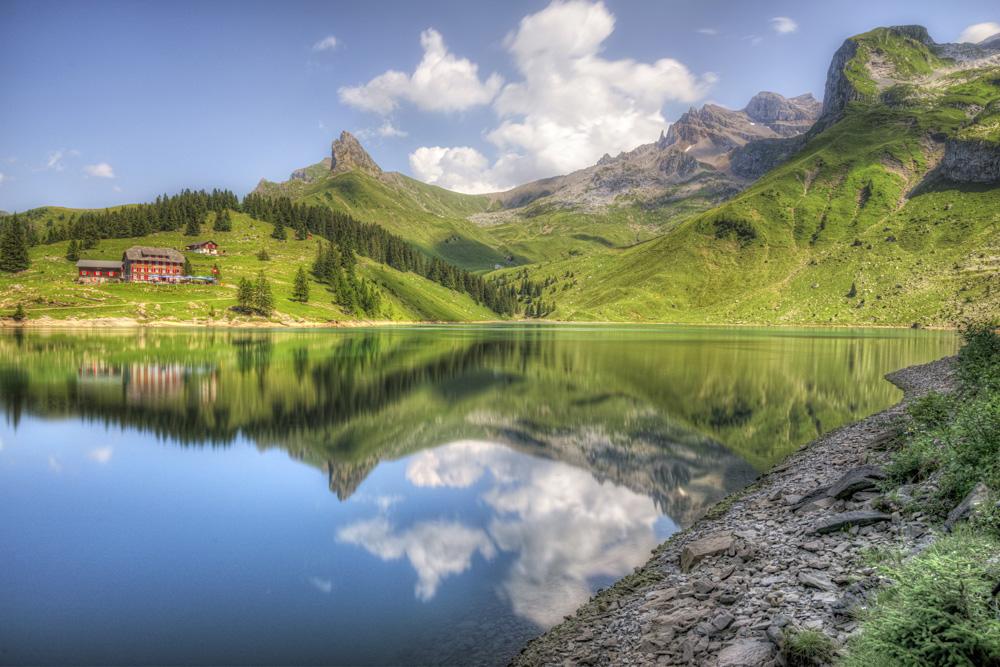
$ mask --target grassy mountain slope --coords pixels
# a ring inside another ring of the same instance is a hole
[[[316,256],[316,241],[277,241],[270,237],[274,226],[242,214],[233,214],[233,232],[211,231],[211,217],[199,239],[213,238],[227,254],[216,258],[188,254],[196,275],[211,275],[213,266],[218,266],[224,286],[119,284],[83,285],[72,283],[76,275],[75,263],[65,260],[68,241],[31,248],[32,267],[23,272],[0,275],[0,310],[6,315],[21,303],[31,319],[78,320],[112,317],[130,317],[146,322],[172,321],[202,324],[247,320],[225,310],[237,303],[235,286],[240,278],[254,278],[260,270],[266,270],[276,298],[276,313],[270,320],[276,325],[306,322],[327,323],[356,320],[335,305],[326,285],[310,283],[310,299],[306,304],[291,300],[293,280],[299,266],[309,267]],[[458,294],[422,277],[397,271],[359,256],[358,275],[379,285],[383,298],[382,319],[397,321],[471,321],[496,319],[496,313],[472,301],[466,294]],[[177,232],[153,234],[139,239],[105,239],[94,249],[82,252],[81,259],[119,260],[126,248],[136,245],[182,247],[193,240]],[[263,262],[255,255],[265,246],[272,259]],[[67,219],[75,210],[65,209]]]
[[[376,223],[403,237],[428,255],[470,270],[487,270],[506,263],[506,254],[485,231],[468,220],[468,216],[485,211],[492,204],[487,197],[459,194],[394,173],[377,178],[361,170],[350,170],[337,173],[325,172],[311,182],[296,179],[279,184],[262,182],[255,191],[264,195],[287,196],[295,203],[323,206],[347,213],[359,221]]]
[[[630,249],[536,267],[529,273],[533,280],[556,279],[546,298],[558,303],[551,317],[576,320],[642,320],[708,322],[884,324],[943,324],[1000,310],[1000,189],[996,184],[960,184],[942,178],[937,167],[944,154],[944,141],[981,122],[987,127],[1000,95],[1000,66],[948,70],[953,64],[935,57],[925,44],[893,30],[881,29],[857,37],[857,55],[844,66],[853,89],[840,120],[814,136],[796,155],[729,202],[691,220],[661,239]]]

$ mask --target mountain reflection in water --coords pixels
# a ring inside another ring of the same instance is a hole
[[[180,331],[19,331],[0,334],[0,402],[7,420],[0,430],[0,504],[13,509],[0,518],[1,534],[12,535],[0,555],[10,565],[0,578],[5,599],[0,625],[11,630],[3,645],[12,661],[68,662],[79,659],[86,644],[91,661],[115,663],[199,662],[377,664],[504,664],[526,639],[557,622],[592,594],[645,561],[651,548],[798,446],[824,431],[893,404],[899,392],[880,379],[885,372],[954,352],[954,336],[939,333],[616,327],[486,326],[289,332],[202,330]],[[66,553],[78,554],[73,581],[86,583],[78,592],[61,576]],[[306,485],[292,458],[322,472]],[[217,606],[241,610],[240,624],[224,623]],[[35,641],[44,631],[65,634],[65,645]],[[183,553],[185,577],[176,575],[176,558],[161,555]],[[110,640],[103,627],[133,628]],[[164,623],[162,608],[187,610]],[[78,514],[72,531],[60,522]]]

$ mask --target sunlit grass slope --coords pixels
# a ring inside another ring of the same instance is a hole
[[[939,77],[934,85],[893,86],[876,99],[850,102],[842,119],[813,138],[798,154],[729,202],[680,225],[674,233],[638,247],[532,267],[531,280],[555,279],[545,297],[558,305],[550,317],[568,320],[863,324],[947,324],[1000,311],[1000,189],[994,185],[959,184],[943,179],[936,167],[943,155],[944,138],[958,135],[972,125],[991,127],[980,115],[993,113],[1000,95],[1000,67],[967,70]],[[874,30],[872,48],[888,49],[882,32]],[[890,41],[893,48],[904,49],[905,40]]]
[[[303,322],[332,323],[359,319],[333,304],[333,296],[325,285],[310,280],[310,300],[304,304],[291,299],[293,278],[301,265],[308,270],[316,256],[317,241],[277,241],[271,237],[273,226],[241,214],[233,214],[233,232],[211,231],[211,215],[200,236],[192,238],[176,232],[158,233],[139,239],[103,239],[97,248],[82,252],[81,259],[119,260],[126,249],[135,245],[180,248],[194,240],[212,238],[226,254],[215,258],[188,253],[195,275],[210,276],[217,265],[223,286],[128,284],[80,285],[72,282],[76,277],[75,263],[65,260],[68,241],[31,248],[32,268],[16,274],[0,274],[0,312],[8,316],[20,302],[31,319],[47,317],[58,320],[124,317],[147,321],[222,322],[247,319],[226,309],[236,304],[236,285],[240,278],[254,279],[261,270],[266,271],[275,295],[276,313],[270,319],[274,324]],[[495,319],[497,315],[464,294],[456,293],[424,278],[359,258],[358,276],[378,285],[384,299],[380,319],[399,321],[470,321]],[[262,262],[256,255],[265,246],[271,260]]]

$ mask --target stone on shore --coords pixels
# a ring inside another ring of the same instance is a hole
[[[773,643],[753,640],[742,640],[722,650],[719,654],[717,667],[758,667],[771,660],[775,653],[775,647]]]
[[[984,483],[978,482],[971,492],[967,495],[965,499],[949,513],[948,517],[944,525],[945,529],[950,532],[955,524],[959,521],[967,517],[979,506],[987,502],[992,494],[991,490]]]
[[[822,534],[835,532],[843,528],[854,526],[866,526],[881,522],[887,522],[893,520],[890,516],[877,511],[869,510],[855,510],[836,514],[820,519],[814,524],[810,532],[817,534]]]
[[[829,488],[827,495],[832,498],[841,499],[850,498],[854,493],[874,488],[877,482],[885,478],[887,473],[879,466],[873,465],[861,465],[850,470]]]
[[[729,530],[717,532],[695,541],[691,542],[684,546],[680,558],[681,571],[685,573],[690,572],[702,559],[728,551],[733,544],[733,533]]]

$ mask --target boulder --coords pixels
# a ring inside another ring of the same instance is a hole
[[[799,581],[805,586],[815,588],[829,592],[836,591],[838,587],[831,581],[825,577],[816,574],[812,574],[804,572],[800,572],[798,576]]]
[[[732,531],[727,530],[715,533],[689,543],[684,546],[680,558],[681,571],[685,573],[689,572],[704,558],[727,552],[733,544],[734,540]]]
[[[746,639],[737,642],[723,649],[719,654],[717,663],[718,667],[759,667],[774,658],[776,649],[773,643]]]
[[[849,498],[856,492],[874,488],[877,482],[885,478],[887,473],[880,467],[875,465],[861,465],[850,470],[834,483],[827,492],[828,497],[839,499]]]
[[[946,530],[950,532],[953,526],[959,521],[969,516],[975,508],[987,502],[992,494],[991,490],[983,483],[979,482],[960,504],[953,509],[949,514],[944,526]]]
[[[832,533],[841,529],[853,526],[862,526],[891,521],[891,517],[880,512],[869,510],[857,510],[845,512],[822,518],[813,525],[810,532],[816,534]]]

